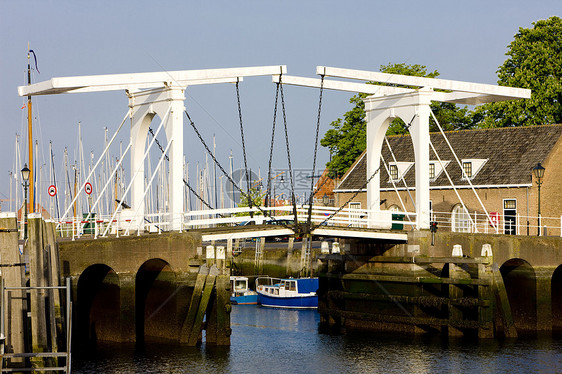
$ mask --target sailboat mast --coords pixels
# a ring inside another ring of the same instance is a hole
[[[29,213],[34,213],[34,176],[33,153],[33,147],[32,124],[32,106],[31,95],[28,95],[27,110],[28,108],[28,140],[29,162],[29,167],[30,171],[29,176]],[[31,85],[31,75],[30,60],[30,56],[29,43],[28,45],[28,56],[27,54],[28,62],[27,68],[28,81],[28,85]]]

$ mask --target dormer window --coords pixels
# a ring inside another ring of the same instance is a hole
[[[390,162],[388,165],[388,171],[390,179],[389,182],[395,182],[400,180],[405,177],[406,174],[414,164],[413,162]]]
[[[445,160],[440,162],[437,160],[431,160],[429,164],[429,178],[432,182],[436,180],[441,174],[450,162],[450,161]]]
[[[470,162],[463,162],[463,166],[464,178],[468,178],[471,179],[473,175],[472,174],[472,162],[468,161]]]
[[[435,178],[435,163],[430,163],[429,166],[429,178],[432,180],[436,179]]]
[[[484,165],[488,160],[486,159],[464,159],[462,160],[462,164],[463,172],[462,179],[466,180],[467,179],[473,179],[482,168]]]
[[[396,165],[391,165],[389,166],[390,178],[395,181],[398,180],[398,166]]]

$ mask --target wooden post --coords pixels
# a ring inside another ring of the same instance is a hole
[[[512,315],[509,301],[503,280],[500,272],[496,265],[493,269],[493,274],[494,294],[496,295],[497,305],[497,311],[503,325],[504,334],[506,338],[516,338],[517,334]],[[496,330],[498,327],[496,323],[496,325]]]
[[[25,286],[25,267],[23,264],[24,255],[19,253],[18,245],[17,219],[14,213],[0,213],[0,227],[6,230],[0,232],[0,251],[2,264],[11,264],[15,265],[1,268],[3,279],[6,285],[16,287]],[[6,291],[2,300],[4,306],[3,321],[5,339],[5,353],[25,352],[24,338],[25,330],[25,321],[26,293],[22,290]],[[23,362],[23,358],[12,358],[11,363],[19,363]]]
[[[492,292],[493,282],[492,267],[491,269],[492,257],[487,257],[489,261],[487,265],[482,263],[478,264],[478,278],[486,282],[486,286],[482,285],[478,286],[478,299],[480,303],[485,302],[489,305],[488,306],[478,305],[478,315],[480,326],[478,332],[478,337],[487,339],[490,338],[494,338],[493,315],[495,308],[495,299]]]
[[[292,275],[291,262],[291,260],[293,256],[293,247],[295,243],[295,238],[296,237],[293,236],[289,237],[289,243],[287,243],[287,268],[286,272],[288,276]]]
[[[191,301],[186,318],[183,324],[181,333],[180,338],[180,343],[188,343],[193,326],[195,321],[198,308],[200,303],[204,285],[208,272],[209,274],[209,269],[206,265],[202,265],[199,269],[191,299]]]
[[[27,246],[29,255],[30,273],[30,287],[42,287],[46,285],[45,273],[46,275],[43,251],[44,251],[42,229],[42,220],[38,214],[31,214],[28,220],[28,239]],[[47,335],[47,324],[45,312],[46,311],[45,298],[45,290],[31,290],[31,318],[32,352],[37,353],[48,352]],[[35,357],[31,359],[32,367],[44,367],[45,364],[43,358]]]
[[[451,303],[448,305],[449,313],[448,319],[449,317],[448,334],[450,336],[461,336],[463,335],[462,331],[450,325],[456,322],[462,322],[463,318],[463,314],[461,310],[456,306]],[[449,300],[452,301],[456,299],[460,299],[463,295],[463,290],[456,284],[449,284]],[[449,279],[457,279],[462,278],[463,271],[454,263],[449,263]]]
[[[210,269],[205,281],[205,283],[198,308],[195,317],[193,325],[190,332],[188,341],[188,345],[194,346],[200,341],[201,337],[202,325],[203,319],[206,313],[211,294],[215,285],[216,278],[219,272],[216,266],[212,266]]]

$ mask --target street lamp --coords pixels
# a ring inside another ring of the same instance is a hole
[[[327,205],[328,207],[330,200],[329,196],[325,193],[322,198],[323,203],[326,207]]]
[[[27,204],[28,200],[27,193],[29,178],[31,170],[27,167],[26,163],[21,171],[22,178],[23,182],[22,184],[24,188],[24,195],[25,199],[24,206],[24,215],[23,219],[24,231],[24,240],[27,239]]]
[[[537,236],[540,236],[541,226],[541,220],[540,199],[540,190],[542,182],[542,178],[544,177],[545,168],[542,166],[540,162],[532,169],[536,179],[536,182],[538,186],[538,219],[537,217],[538,223],[538,229]]]

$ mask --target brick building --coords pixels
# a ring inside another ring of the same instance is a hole
[[[544,126],[485,129],[446,132],[446,136],[463,168],[465,175],[441,133],[431,133],[430,138],[437,154],[430,150],[430,201],[431,219],[439,222],[439,228],[454,231],[489,232],[496,231],[495,222],[499,233],[523,235],[537,235],[539,222],[538,215],[538,187],[532,170],[540,162],[545,169],[540,191],[540,201],[542,234],[561,235],[562,198],[562,125],[544,125]],[[381,210],[414,212],[415,186],[414,155],[412,142],[409,135],[387,137],[388,142],[383,145],[380,173]],[[350,207],[366,209],[366,159],[364,151],[349,169],[335,189],[336,207],[346,203],[354,194],[359,192],[349,203]]]

